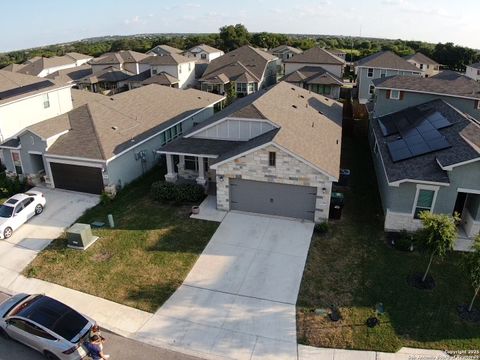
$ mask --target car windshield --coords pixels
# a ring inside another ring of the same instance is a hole
[[[0,207],[0,217],[5,218],[9,218],[12,216],[13,210],[14,208],[10,206],[2,205]]]

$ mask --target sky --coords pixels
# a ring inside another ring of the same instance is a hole
[[[237,1],[221,0],[179,0],[175,1],[153,0],[23,0],[19,1],[4,1],[0,15],[0,52],[8,51],[108,35],[125,35],[143,33],[196,33],[217,32],[222,25],[241,23],[251,32],[269,32],[358,36],[441,42],[449,42],[480,49],[480,1],[476,0],[277,0],[245,0]]]

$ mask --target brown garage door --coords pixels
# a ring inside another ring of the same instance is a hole
[[[88,193],[101,194],[104,188],[102,174],[100,168],[74,165],[50,162],[50,166],[55,187],[58,188]]]

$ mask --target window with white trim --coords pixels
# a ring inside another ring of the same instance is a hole
[[[198,171],[198,158],[193,156],[185,156],[184,159],[184,166],[185,170],[189,170]]]
[[[398,90],[391,90],[390,93],[390,97],[388,98],[395,100],[399,100],[400,98],[400,91]]]
[[[427,189],[419,188],[417,192],[416,202],[414,210],[414,214],[413,214],[415,219],[419,219],[419,216],[422,211],[432,211],[434,201],[436,192],[436,190]]]
[[[372,68],[368,68],[367,71],[367,77],[372,78],[374,74],[374,69]]]
[[[424,68],[424,64],[420,64],[420,69],[423,70]]]
[[[380,76],[381,78],[385,78],[386,76],[386,71],[387,73],[386,69],[381,69],[380,72]]]

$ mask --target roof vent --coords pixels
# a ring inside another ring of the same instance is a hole
[[[296,105],[292,105],[293,108],[297,109],[297,106]]]
[[[314,128],[315,123],[312,121],[312,128]]]
[[[319,114],[323,115],[325,114],[321,111],[318,111]]]
[[[291,90],[295,91],[295,88],[293,87],[291,87]]]
[[[328,102],[330,100],[327,98],[325,98],[325,101]]]
[[[203,99],[199,96],[196,98],[201,99]]]
[[[304,96],[302,95],[299,96],[302,98],[304,98]]]
[[[114,130],[118,130],[118,127],[116,126],[112,126],[111,129]]]
[[[115,99],[112,97],[109,99],[113,101]]]

